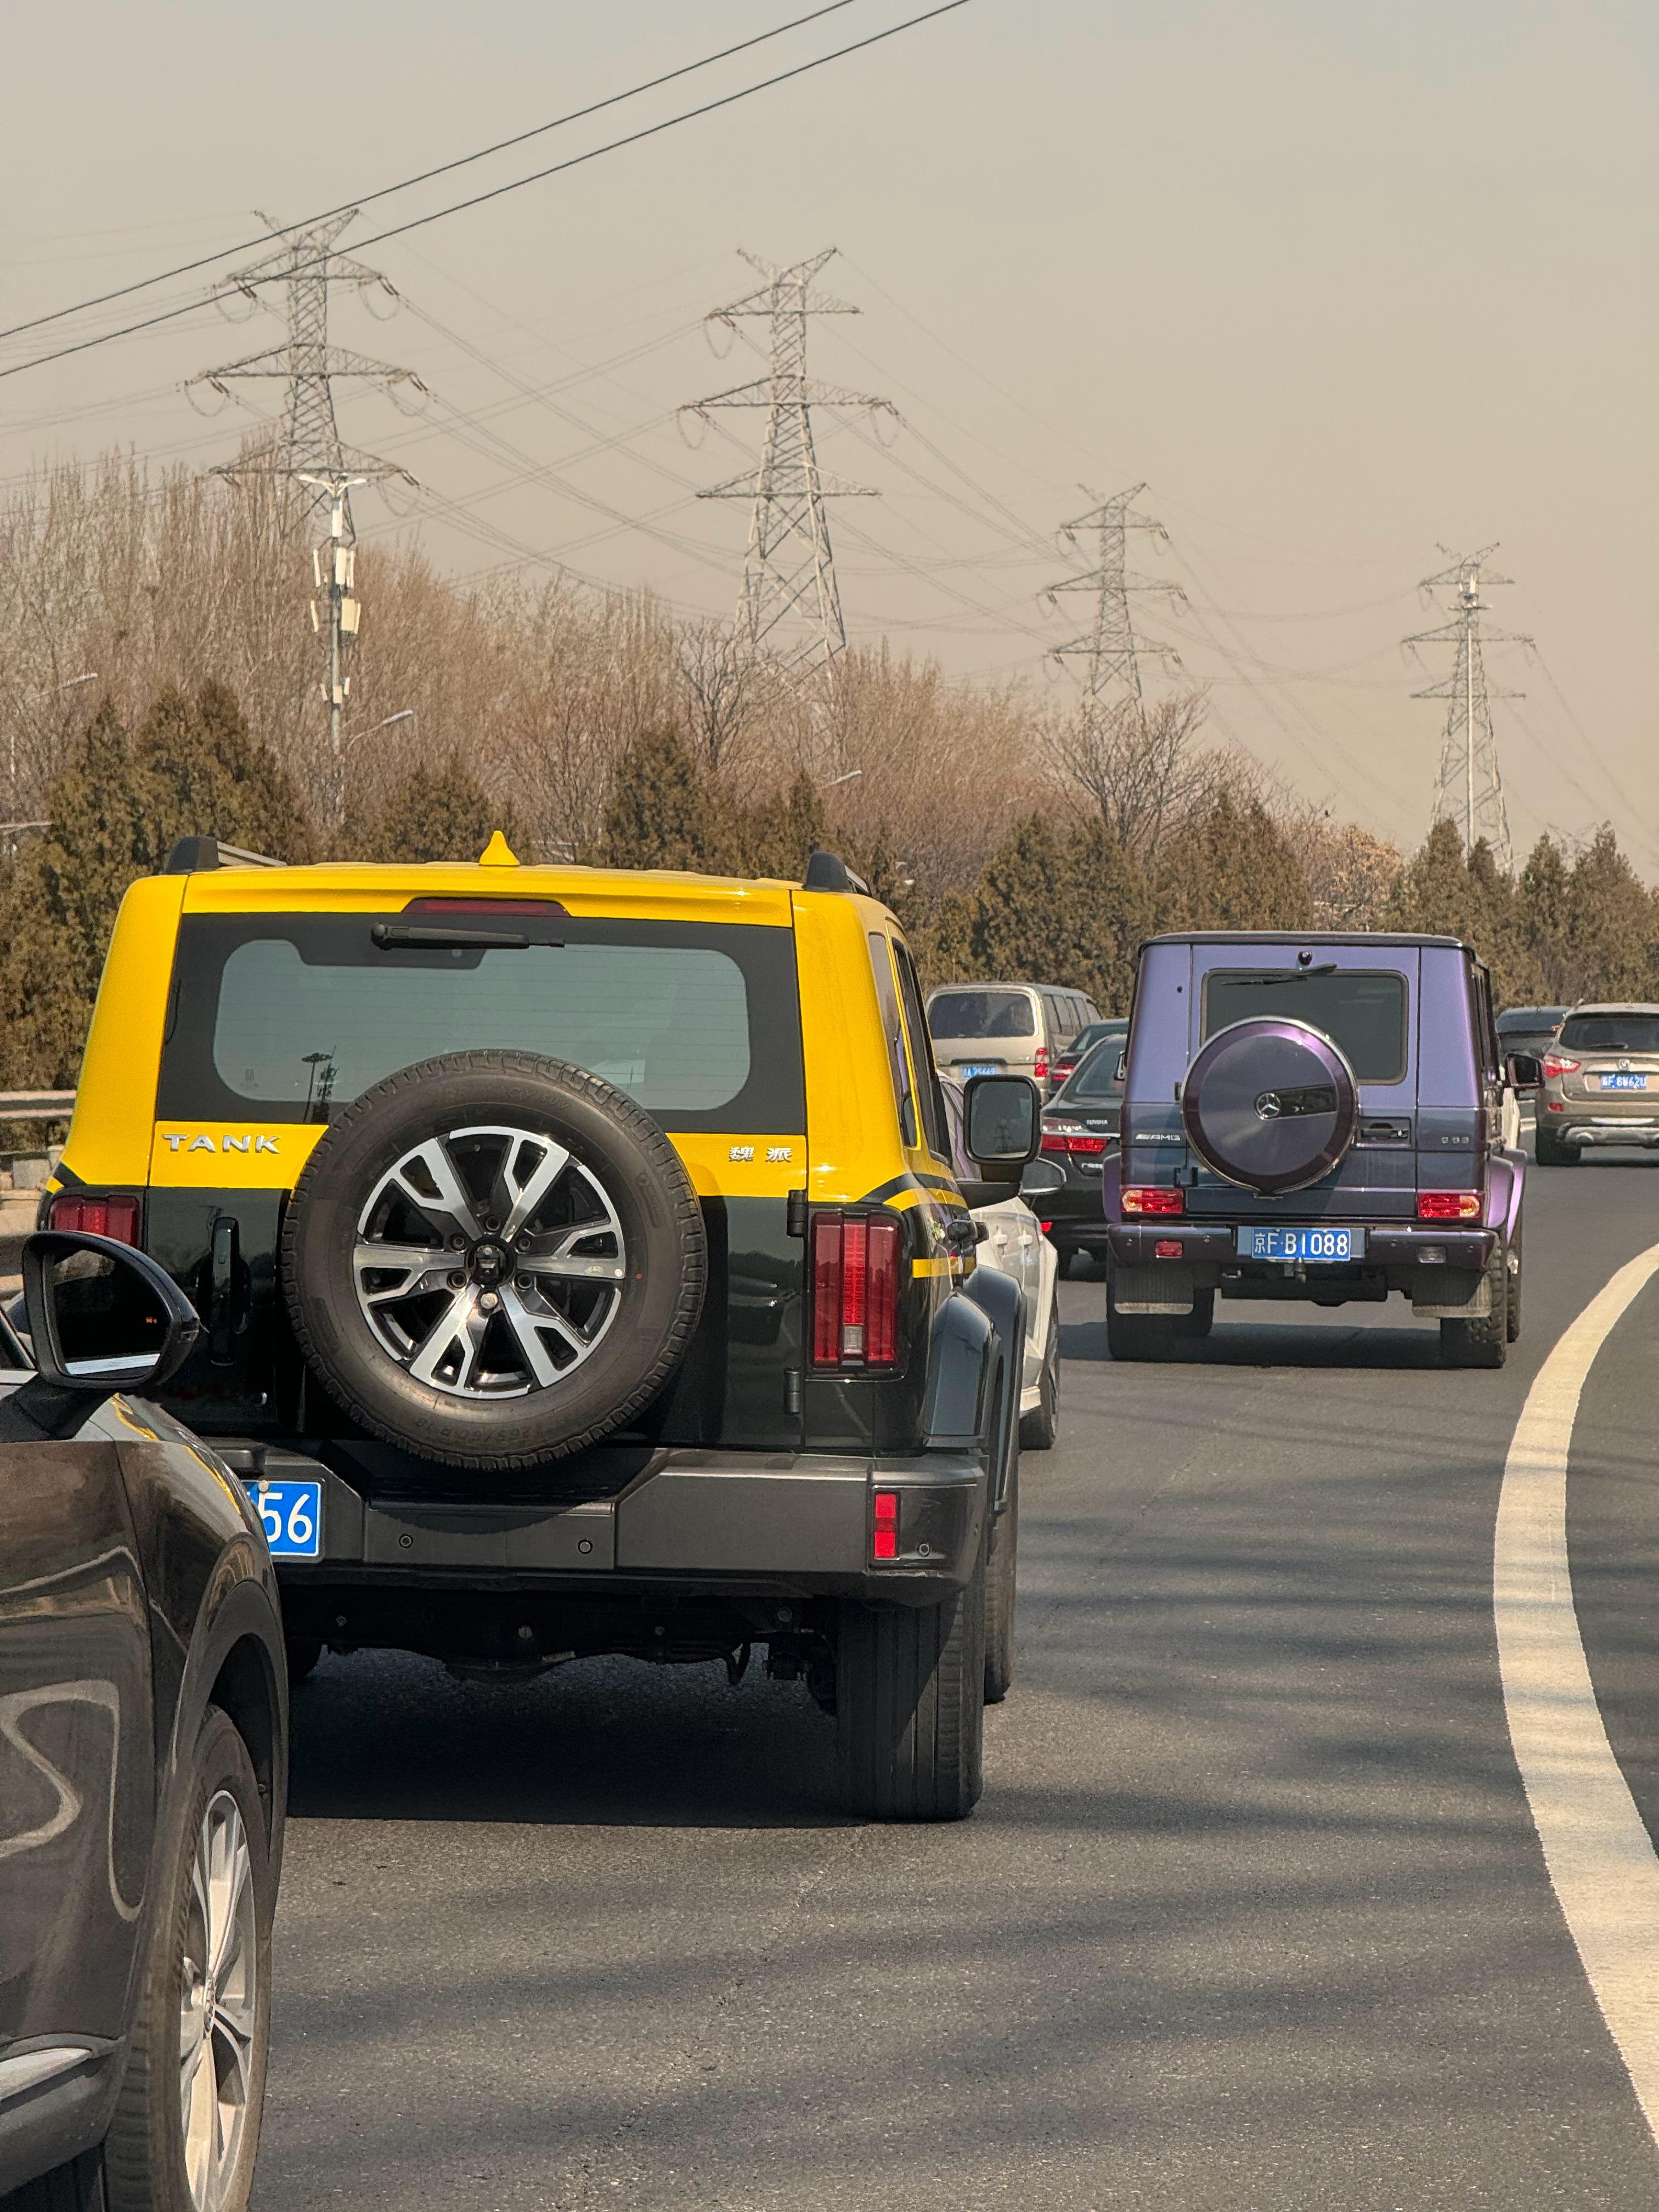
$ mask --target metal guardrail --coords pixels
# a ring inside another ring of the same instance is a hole
[[[66,1120],[72,1115],[76,1093],[71,1091],[0,1092],[0,1122]]]

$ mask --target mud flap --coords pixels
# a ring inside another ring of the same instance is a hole
[[[1190,1265],[1172,1261],[1139,1265],[1114,1264],[1110,1278],[1110,1298],[1115,1310],[1122,1314],[1181,1316],[1192,1312],[1194,1301],[1194,1272]]]
[[[1491,1290],[1486,1271],[1436,1267],[1419,1269],[1413,1285],[1413,1312],[1416,1318],[1481,1320],[1489,1317],[1492,1310]]]

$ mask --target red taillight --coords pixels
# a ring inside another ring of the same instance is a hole
[[[898,1557],[898,1495],[896,1492],[878,1490],[874,1494],[872,1556],[875,1561],[890,1561]]]
[[[1034,1058],[1034,1076],[1039,1081],[1047,1080],[1049,1076],[1049,1055],[1047,1045],[1040,1044],[1036,1048]]]
[[[93,1196],[77,1193],[63,1193],[53,1198],[49,1224],[52,1229],[103,1237],[137,1247],[140,1242],[140,1209],[137,1197],[128,1195]]]
[[[1090,1135],[1060,1128],[1046,1131],[1042,1139],[1042,1152],[1053,1155],[1073,1155],[1093,1157],[1103,1154],[1110,1139],[1104,1137]]]
[[[1547,1079],[1561,1077],[1579,1071],[1582,1063],[1576,1060],[1553,1053],[1543,1055],[1541,1064],[1543,1075]]]
[[[1184,1192],[1179,1188],[1130,1186],[1122,1188],[1120,1194],[1122,1211],[1126,1214],[1145,1216],[1164,1216],[1179,1215],[1184,1213]]]
[[[1053,1224],[1052,1221],[1043,1220],[1039,1224],[1042,1233],[1046,1236],[1049,1234],[1052,1230]]]
[[[1179,1259],[1184,1256],[1185,1247],[1180,1240],[1165,1238],[1156,1240],[1154,1246],[1154,1256],[1158,1259]]]
[[[890,1368],[896,1364],[900,1224],[891,1215],[847,1215],[819,1212],[812,1223],[813,1367],[865,1372]]]
[[[1482,1211],[1480,1194],[1473,1191],[1427,1191],[1418,1193],[1417,1212],[1420,1219],[1439,1221],[1474,1218]]]

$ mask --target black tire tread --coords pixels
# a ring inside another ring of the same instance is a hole
[[[850,1812],[878,1820],[948,1820],[967,1817],[981,1792],[984,1695],[985,1546],[981,1543],[979,1564],[966,1586],[939,1606],[916,1607],[843,1601],[840,1610],[836,1675],[837,1769],[842,1802]]]
[[[708,1255],[701,1207],[687,1171],[671,1142],[649,1115],[603,1079],[576,1065],[512,1048],[483,1048],[415,1064],[366,1091],[329,1127],[328,1137],[352,1130],[385,1103],[429,1085],[435,1072],[458,1072],[452,1064],[464,1060],[468,1072],[544,1080],[551,1073],[561,1085],[586,1095],[586,1102],[623,1126],[659,1166],[681,1245],[682,1263],[675,1311],[660,1353],[642,1379],[601,1417],[554,1445],[535,1450],[478,1453],[447,1446],[442,1457],[455,1466],[506,1470],[534,1468],[601,1442],[652,1401],[680,1362],[701,1315],[707,1285]],[[424,1456],[433,1456],[373,1412],[331,1372],[311,1333],[298,1291],[295,1247],[306,1188],[303,1171],[283,1218],[280,1243],[280,1270],[290,1318],[302,1354],[344,1412],[370,1432]]]
[[[1441,1358],[1443,1367],[1496,1370],[1504,1365],[1508,1340],[1509,1282],[1505,1243],[1500,1234],[1485,1270],[1491,1293],[1489,1314],[1479,1318],[1443,1317],[1440,1323]]]
[[[108,2212],[155,2212],[155,2207],[188,2203],[178,2126],[178,1999],[175,1984],[185,1896],[182,1877],[203,1812],[212,1794],[228,1784],[239,1801],[253,1858],[260,1979],[253,2110],[248,2118],[241,2165],[225,2212],[242,2212],[252,2192],[264,2098],[270,1984],[270,1934],[275,1902],[261,1802],[249,1753],[227,1713],[210,1706],[193,1747],[191,1784],[184,1794],[179,1826],[169,1839],[163,1863],[162,1909],[156,1915],[150,1954],[145,1961],[127,2063],[104,2154],[104,2179]]]
[[[984,1698],[987,1704],[1001,1704],[1014,1680],[1014,1628],[1017,1597],[1019,1475],[1018,1455],[1009,1475],[1009,1492],[1002,1514],[990,1525],[985,1577],[985,1644]]]

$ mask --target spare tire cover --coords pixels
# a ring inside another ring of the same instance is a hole
[[[622,1425],[659,1390],[684,1354],[701,1313],[708,1261],[702,1211],[683,1163],[653,1118],[611,1084],[567,1062],[507,1049],[443,1054],[399,1072],[363,1093],[331,1124],[304,1168],[286,1213],[280,1250],[284,1292],[302,1353],[331,1395],[367,1430],[422,1457],[474,1468],[527,1468],[570,1454]]]
[[[1353,1140],[1358,1115],[1357,1082],[1346,1056],[1334,1040],[1311,1025],[1287,1018],[1245,1019],[1218,1031],[1204,1044],[1190,1066],[1182,1091],[1182,1119],[1190,1146],[1213,1171],[1237,1185],[1267,1194],[1299,1190],[1323,1179],[1341,1161]]]

